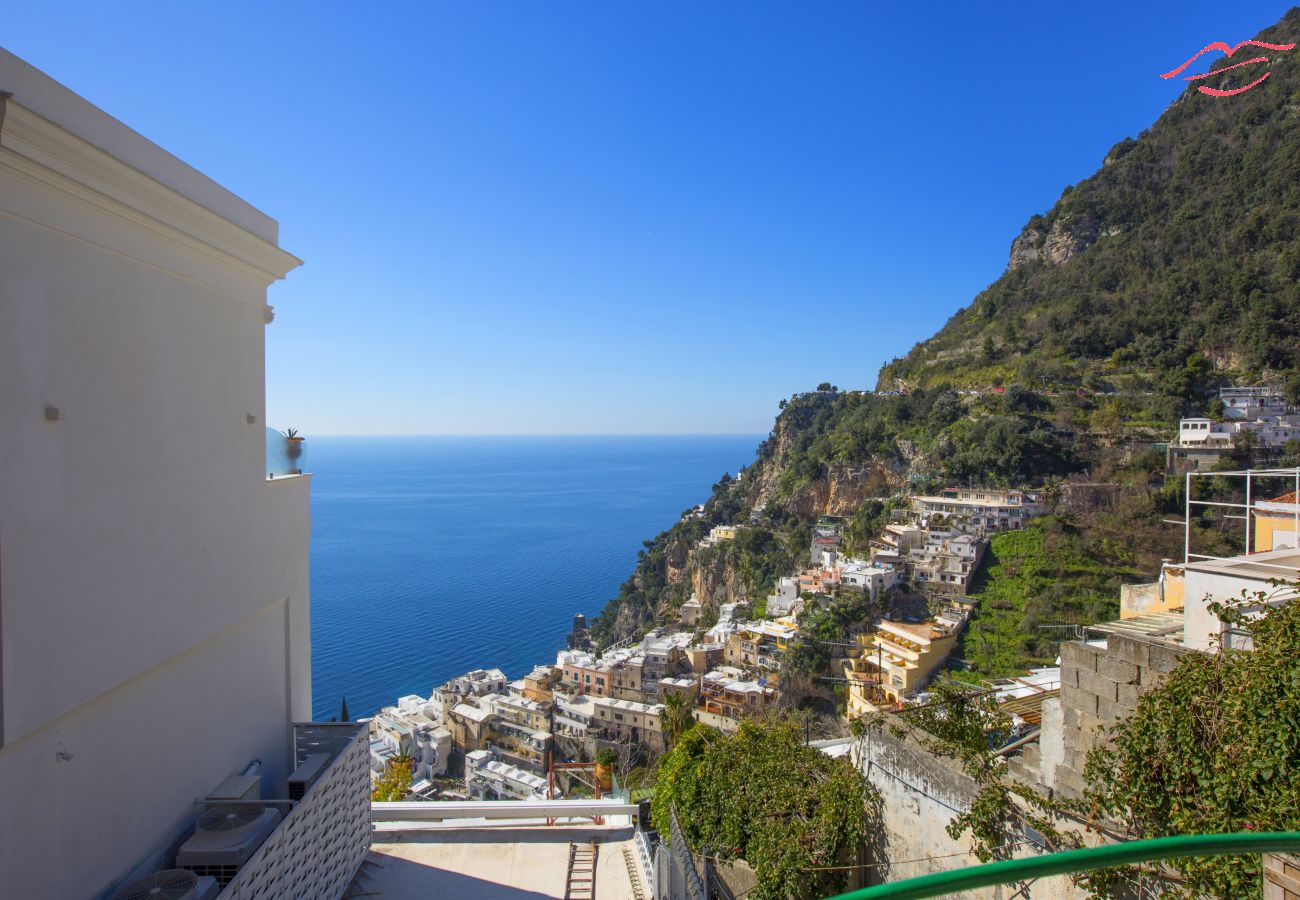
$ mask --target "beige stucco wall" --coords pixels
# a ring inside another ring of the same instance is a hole
[[[289,721],[311,717],[308,591],[309,478],[265,481],[264,333],[266,286],[297,262],[273,246],[274,224],[205,178],[0,51],[0,89],[14,92],[0,107],[0,712],[0,896],[96,896],[170,842],[195,811],[191,802],[254,758],[262,758],[267,795],[276,795],[290,766]]]

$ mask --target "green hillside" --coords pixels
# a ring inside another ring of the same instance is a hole
[[[682,523],[648,542],[638,567],[595,623],[598,640],[626,637],[660,619],[691,594],[692,545],[710,524],[754,524],[743,563],[710,573],[710,584],[740,584],[749,598],[762,598],[776,572],[798,555],[818,514],[848,516],[850,544],[864,545],[908,492],[948,483],[1049,486],[1074,477],[1117,483],[1119,494],[1111,510],[1073,515],[1045,545],[1049,553],[1083,550],[1089,569],[1106,577],[1069,578],[1031,609],[1015,609],[1034,585],[1009,586],[1008,614],[976,624],[976,633],[1005,629],[1029,611],[1039,621],[1080,621],[1109,611],[1102,598],[1123,581],[1153,577],[1160,557],[1178,549],[1163,519],[1181,510],[1180,487],[1164,483],[1161,442],[1169,439],[1179,416],[1214,411],[1217,386],[1268,381],[1282,385],[1300,403],[1300,53],[1275,52],[1270,79],[1237,97],[1209,97],[1189,86],[1149,130],[1112,148],[1096,173],[1066,189],[1053,209],[1032,217],[1013,243],[1008,270],[931,338],[882,368],[875,392],[839,391],[828,384],[785,400],[772,432],[739,482],[717,484],[702,519]],[[1021,644],[1007,657],[992,643],[987,655],[993,669],[1047,657],[1050,646]],[[1258,38],[1283,44],[1300,37],[1300,9],[1293,9]],[[1245,79],[1235,70],[1204,82],[1223,89]]]
[[[1300,392],[1300,167],[1300,52],[1268,52],[1273,61],[1269,80],[1243,94],[1224,98],[1202,95],[1191,84],[1148,131],[1113,147],[1096,173],[1065,190],[1053,209],[1031,218],[1013,244],[1009,270],[948,322],[940,332],[881,370],[879,387],[1024,385],[1156,392],[1162,398],[1198,402],[1203,391],[1227,376],[1243,380],[1284,379],[1292,392]],[[1258,35],[1264,41],[1291,42],[1300,34],[1300,9],[1291,9],[1279,24]],[[1260,72],[1248,68],[1219,76],[1219,87],[1241,86]],[[1155,411],[1172,418],[1178,403],[1165,401]]]

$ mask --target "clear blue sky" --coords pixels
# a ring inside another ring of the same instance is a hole
[[[1281,18],[1287,3],[724,3],[462,3],[458,4],[46,3],[10,8],[0,27],[0,43],[280,220],[282,244],[307,262],[270,292],[278,317],[268,331],[268,418],[312,433],[765,433],[781,398],[826,380],[844,387],[873,387],[878,367],[928,335],[1003,271],[1010,242],[1030,215],[1048,208],[1066,185],[1093,172],[1109,146],[1149,125],[1183,85],[1157,78],[1214,39],[1236,43]]]

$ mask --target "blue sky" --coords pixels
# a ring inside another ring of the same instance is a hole
[[[1149,125],[1183,85],[1157,78],[1212,40],[1241,41],[1282,16],[1286,3],[1001,3],[768,3],[183,4],[42,2],[6,13],[0,43],[280,220],[282,244],[307,262],[270,292],[278,317],[268,331],[268,418],[311,434],[766,433],[781,398],[829,380],[843,387],[872,387],[880,365],[929,335],[1004,269],[1009,245],[1029,215],[1049,208],[1065,186],[1095,171],[1109,146]]]

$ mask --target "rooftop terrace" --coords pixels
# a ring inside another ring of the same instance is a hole
[[[624,851],[634,852],[631,827],[537,826],[511,826],[496,827],[412,830],[376,833],[367,858],[344,898],[474,897],[478,900],[526,900],[565,897],[571,844],[585,846],[594,840],[598,846],[594,878],[594,897],[598,900],[626,900],[634,895]]]

